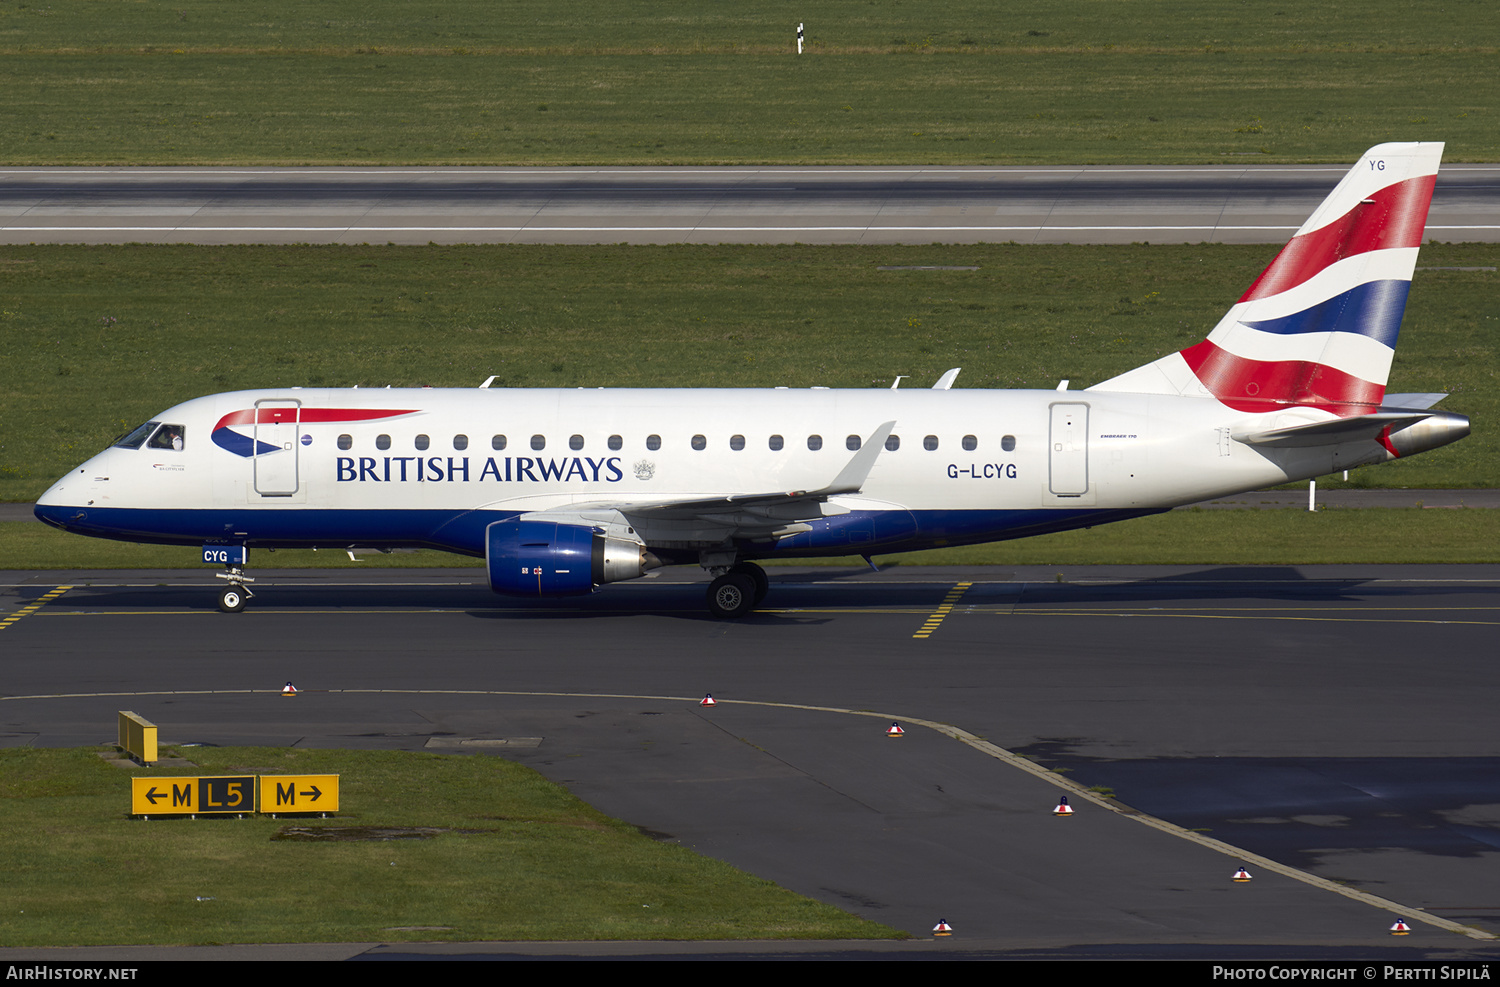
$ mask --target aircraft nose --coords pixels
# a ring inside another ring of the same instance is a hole
[[[42,509],[61,505],[68,477],[64,477],[46,490],[36,501],[34,511],[40,519]]]
[[[59,527],[68,527],[79,519],[79,515],[84,512],[94,496],[95,476],[96,460],[90,460],[61,477],[39,497],[32,511],[38,520]]]
[[[77,508],[67,503],[67,490],[71,479],[80,475],[77,469],[53,484],[36,502],[33,508],[33,514],[40,521],[58,527],[65,527],[64,521],[68,515],[77,513]]]
[[[36,503],[36,508],[65,506],[71,501],[77,501],[77,494],[82,493],[85,484],[87,464],[76,468],[58,480],[39,497]],[[70,491],[75,495],[70,497]]]

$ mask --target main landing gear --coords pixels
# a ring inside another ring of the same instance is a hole
[[[725,619],[733,619],[745,616],[763,600],[768,590],[768,579],[763,569],[754,563],[739,562],[718,576],[711,582],[707,592],[707,607],[714,617]]]
[[[238,613],[244,610],[249,598],[254,596],[246,584],[253,582],[253,577],[246,576],[242,567],[226,564],[226,572],[216,573],[216,576],[229,582],[219,594],[218,609],[225,613]]]

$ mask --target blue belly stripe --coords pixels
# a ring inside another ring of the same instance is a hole
[[[271,509],[189,510],[62,507],[38,505],[33,512],[44,522],[74,533],[133,542],[201,546],[207,544],[242,544],[251,548],[340,548],[347,545],[400,548],[429,548],[482,558],[485,553],[485,530],[490,523],[518,516],[518,512],[434,510],[373,510]],[[858,511],[812,522],[812,530],[771,543],[747,542],[739,545],[744,558],[788,558],[859,554],[883,554],[1005,540],[1089,526],[1158,513],[1165,509],[1114,509],[1060,508],[1013,510]]]

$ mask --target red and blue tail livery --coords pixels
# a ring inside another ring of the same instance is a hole
[[[1319,408],[1349,416],[1381,406],[1444,144],[1440,143],[1392,143],[1370,148],[1203,342],[1095,388],[1123,390],[1161,389],[1169,393],[1210,395],[1228,407],[1241,412],[1263,412],[1291,406]]]
[[[710,576],[706,604],[716,617],[743,617],[770,588],[759,560],[894,553],[1010,539],[1110,522],[1437,449],[1469,434],[1468,418],[1431,408],[1446,395],[1385,392],[1443,145],[1405,143],[1379,145],[1366,153],[1202,342],[1084,390],[953,389],[954,369],[929,388],[540,389],[450,388],[351,390],[284,388],[203,396],[168,409],[54,484],[36,504],[37,517],[60,528],[101,538],[196,546],[203,560],[225,565],[219,609],[236,613],[251,594],[243,566],[249,548],[436,549],[483,559],[490,587],[501,594],[536,598],[588,593],[665,565],[697,565]]]

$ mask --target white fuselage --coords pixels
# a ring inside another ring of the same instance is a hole
[[[1098,523],[1331,471],[1359,456],[1333,448],[1260,451],[1230,439],[1233,429],[1295,425],[1333,416],[1304,408],[1256,416],[1233,411],[1211,398],[1091,391],[930,390],[290,389],[215,394],[176,405],[155,419],[181,428],[181,447],[109,448],[58,481],[37,504],[43,519],[84,533],[146,541],[284,546],[428,546],[482,556],[484,523],[527,513],[588,510],[824,488],[883,421],[896,424],[858,493],[831,497],[823,515],[905,512],[914,522],[856,534],[854,542],[805,534],[759,554],[847,554],[851,549],[885,551],[984,541]]]

